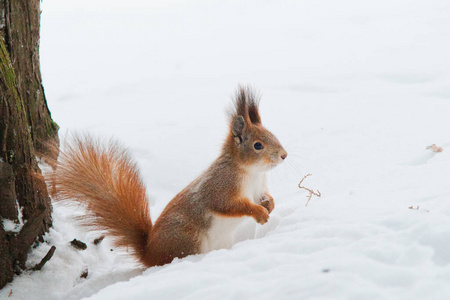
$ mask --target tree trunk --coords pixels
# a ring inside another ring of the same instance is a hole
[[[51,206],[46,187],[35,157],[37,152],[41,153],[45,152],[45,143],[49,141],[58,141],[57,135],[58,127],[52,120],[47,106],[41,81],[39,57],[40,0],[0,0],[0,187],[0,219],[4,225],[0,224],[0,289],[12,280],[14,274],[25,268],[25,262],[29,251],[35,240],[42,240],[43,235],[51,225]]]

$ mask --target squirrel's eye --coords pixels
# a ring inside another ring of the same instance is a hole
[[[261,143],[257,142],[254,144],[254,148],[257,150],[262,150],[264,147]]]

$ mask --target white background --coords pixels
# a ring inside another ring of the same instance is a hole
[[[0,298],[23,299],[139,299],[442,299],[450,297],[450,160],[450,3],[444,0],[314,1],[131,1],[45,0],[41,4],[41,68],[48,105],[63,137],[70,130],[87,131],[118,139],[128,146],[139,165],[151,202],[151,215],[155,219],[173,196],[203,171],[218,154],[228,126],[224,111],[238,83],[251,84],[262,93],[261,110],[263,124],[277,135],[289,153],[287,162],[270,173],[270,188],[277,204],[269,223],[261,227],[250,220],[239,232],[237,244],[230,250],[222,250],[178,260],[167,266],[145,270],[135,265],[106,239],[98,247],[89,242],[100,234],[82,232],[69,217],[83,212],[55,205],[54,228],[46,237],[48,242],[32,252],[28,265],[40,261],[52,244],[58,246],[55,255],[40,272],[26,273],[0,291]],[[306,173],[314,173],[303,184],[322,192],[305,207],[307,193],[296,185]],[[81,253],[67,245],[75,237],[88,243],[88,249]],[[434,143],[443,147],[443,153],[433,153],[425,148]],[[85,268],[90,272],[86,280],[78,278]]]

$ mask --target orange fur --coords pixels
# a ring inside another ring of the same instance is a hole
[[[268,194],[264,174],[268,170],[283,161],[287,154],[275,136],[262,126],[258,110],[258,101],[249,88],[240,88],[236,96],[235,107],[230,116],[230,131],[223,147],[221,154],[208,169],[173,198],[153,225],[149,213],[145,189],[135,164],[129,157],[126,150],[115,142],[102,142],[87,136],[75,136],[61,152],[57,167],[48,179],[55,190],[54,198],[58,200],[84,203],[87,207],[88,214],[80,219],[81,224],[93,229],[106,231],[114,239],[117,246],[132,247],[134,256],[147,267],[169,263],[176,257],[180,258],[205,251],[205,240],[217,238],[211,235],[215,217],[240,218],[244,216],[252,217],[260,224],[266,223],[274,207],[273,198]],[[259,150],[254,147],[255,142],[261,143],[265,148]]]
[[[108,234],[115,237],[116,246],[131,246],[135,252],[137,259],[143,257],[146,250],[144,246],[152,227],[148,207],[148,202],[145,192],[145,188],[140,178],[134,162],[129,158],[125,149],[115,142],[105,143],[100,142],[88,136],[75,136],[70,143],[66,143],[65,148],[61,152],[56,171],[50,180],[56,191],[55,199],[59,200],[74,201],[86,204],[88,214],[78,220],[85,226],[94,229],[106,230]]]

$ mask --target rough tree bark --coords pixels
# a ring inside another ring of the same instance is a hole
[[[52,120],[47,106],[41,81],[39,53],[40,5],[39,0],[0,0],[0,222],[0,280],[0,289],[12,280],[14,274],[25,268],[25,263],[29,250],[36,240],[42,240],[42,236],[51,225],[51,206],[46,187],[35,157],[36,153],[45,151],[43,146],[46,141],[58,141],[57,135],[58,127]],[[18,224],[23,220],[23,226],[18,226],[17,230],[6,231],[5,224],[11,220]]]

